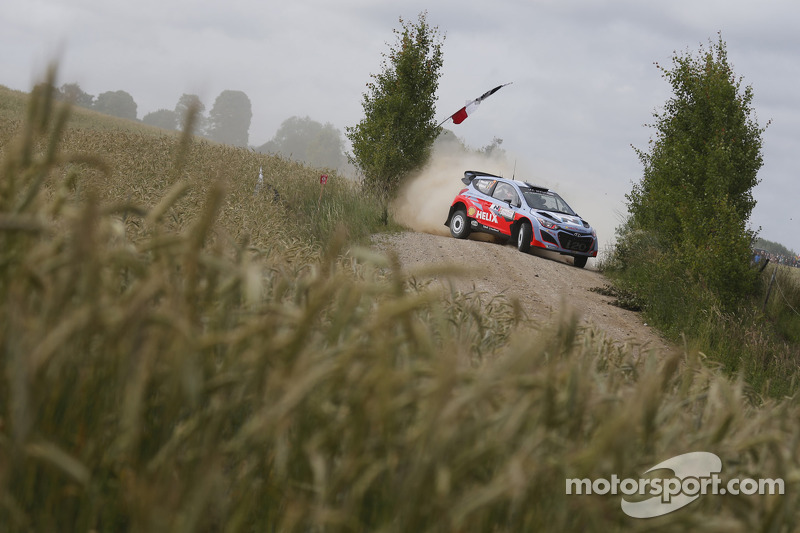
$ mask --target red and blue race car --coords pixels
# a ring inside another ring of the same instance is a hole
[[[549,250],[562,254],[572,256],[576,267],[582,268],[586,265],[588,258],[597,256],[598,244],[595,230],[584,220],[556,193],[546,188],[533,185],[529,183],[477,171],[466,171],[462,180],[467,187],[459,192],[452,203],[445,225],[449,227],[453,237],[461,239],[467,238],[471,232],[485,232],[515,241],[520,251],[527,252],[533,247]]]

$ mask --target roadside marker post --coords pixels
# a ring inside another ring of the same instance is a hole
[[[318,201],[318,211],[319,209],[321,204],[321,200],[324,189],[325,184],[326,184],[328,179],[328,175],[323,173],[320,177],[320,185],[321,183],[320,195]]]

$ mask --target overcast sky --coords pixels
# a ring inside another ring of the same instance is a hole
[[[480,169],[515,175],[557,188],[579,213],[596,225],[607,243],[625,207],[624,196],[643,172],[632,146],[645,149],[653,131],[644,125],[672,94],[653,63],[670,64],[675,51],[695,53],[721,32],[734,72],[753,87],[758,123],[772,122],[764,135],[764,159],[751,224],[762,228],[761,236],[800,251],[800,221],[796,155],[800,144],[800,30],[800,3],[789,0],[671,0],[665,3],[636,0],[458,0],[386,2],[378,0],[211,0],[203,2],[184,0],[30,0],[0,2],[0,84],[27,92],[53,58],[60,62],[59,83],[77,82],[89,95],[124,89],[138,104],[138,117],[161,108],[173,109],[182,93],[198,94],[209,110],[221,90],[243,90],[252,102],[251,146],[270,140],[282,122],[292,116],[308,117],[343,130],[362,119],[361,98],[371,74],[380,72],[382,55],[395,40],[392,30],[399,27],[398,17],[413,21],[423,9],[444,37],[444,63],[436,107],[440,121],[483,92],[502,83],[514,82],[488,99],[462,125],[444,124],[473,148],[485,146],[498,136],[509,154],[510,168]]]

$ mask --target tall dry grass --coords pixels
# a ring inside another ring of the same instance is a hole
[[[443,293],[419,284],[392,259],[350,245],[344,232],[333,232],[320,255],[312,243],[289,239],[279,225],[245,242],[232,238],[228,218],[271,224],[273,213],[235,213],[237,191],[229,173],[189,174],[181,163],[153,169],[153,174],[171,176],[149,202],[150,189],[120,196],[103,188],[117,172],[87,150],[78,155],[58,148],[67,119],[42,95],[33,95],[29,124],[3,161],[0,188],[0,531],[573,531],[646,530],[791,531],[798,527],[800,408],[795,399],[762,400],[741,382],[728,379],[695,352],[639,356],[606,340],[601,332],[581,329],[569,312],[551,328],[530,328],[514,302],[481,294]],[[787,493],[782,496],[707,496],[680,511],[655,520],[634,520],[622,514],[618,496],[566,496],[565,478],[636,477],[667,457],[700,449],[722,457],[725,477],[785,478]],[[182,145],[193,151],[196,143],[184,137]]]

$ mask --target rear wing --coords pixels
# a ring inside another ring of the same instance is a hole
[[[549,189],[544,187],[538,186],[530,183],[526,181],[524,184],[531,189],[537,192],[541,192],[546,193],[544,192],[549,192]]]
[[[479,176],[483,176],[496,178],[500,178],[503,176],[499,176],[492,174],[480,171],[475,171],[469,170],[464,172],[464,176],[461,180],[465,185],[469,185],[475,177]]]

